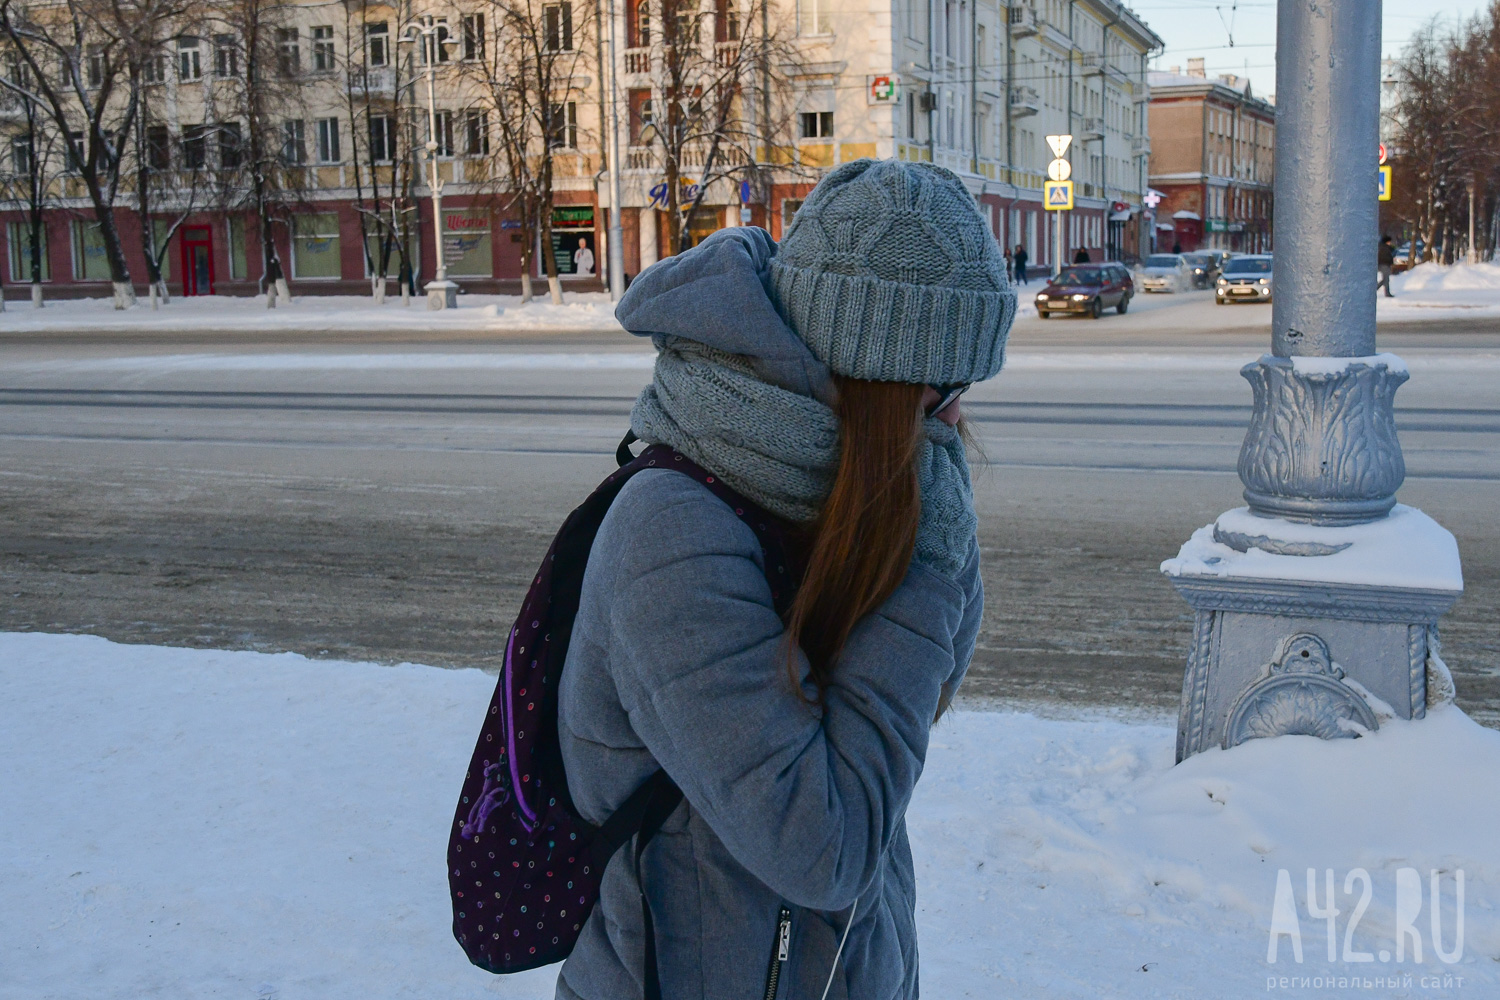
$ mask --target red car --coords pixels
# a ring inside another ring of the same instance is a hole
[[[1122,265],[1117,263],[1079,264],[1066,267],[1036,296],[1035,304],[1039,317],[1045,319],[1054,313],[1070,313],[1087,315],[1097,320],[1106,308],[1115,308],[1119,314],[1125,314],[1135,290],[1130,272]]]

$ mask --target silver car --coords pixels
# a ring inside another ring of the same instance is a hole
[[[1153,254],[1146,259],[1143,269],[1142,287],[1145,292],[1180,292],[1192,286],[1192,268],[1182,254]]]
[[[1268,254],[1237,255],[1226,261],[1216,283],[1215,298],[1217,304],[1222,305],[1232,302],[1270,302],[1272,298],[1272,255]]]

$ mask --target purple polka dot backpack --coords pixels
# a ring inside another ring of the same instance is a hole
[[[569,955],[597,899],[604,869],[620,847],[633,839],[637,873],[642,850],[683,797],[664,770],[647,779],[602,826],[595,827],[578,815],[572,804],[558,740],[556,695],[579,602],[589,550],[612,501],[631,476],[647,468],[668,468],[694,478],[720,498],[757,534],[777,610],[785,614],[800,576],[789,561],[788,541],[796,529],[744,498],[670,447],[655,444],[634,458],[628,448],[635,435],[627,434],[616,455],[621,465],[564,522],[542,562],[507,640],[500,676],[465,778],[450,835],[447,858],[455,937],[473,964],[501,975],[559,962]],[[643,893],[646,997],[660,997],[652,916]]]

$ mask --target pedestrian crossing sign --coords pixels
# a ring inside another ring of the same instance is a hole
[[[1378,201],[1388,201],[1392,199],[1392,165],[1382,164],[1379,169]]]
[[[1047,211],[1071,211],[1074,207],[1073,183],[1070,179],[1061,181],[1047,181],[1044,185],[1044,206]]]

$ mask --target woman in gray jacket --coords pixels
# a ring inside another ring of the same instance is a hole
[[[643,891],[652,913],[661,992],[668,1000],[851,997],[867,1000],[918,996],[914,877],[903,819],[927,751],[929,728],[952,697],[968,666],[983,608],[975,514],[958,420],[958,393],[998,372],[1016,305],[999,249],[959,178],[935,166],[863,160],[833,170],[807,198],[779,248],[762,229],[728,229],[641,274],[616,311],[630,332],[653,338],[659,350],[654,378],[635,404],[631,428],[644,441],[669,445],[769,511],[806,528],[808,569],[786,618],[776,614],[756,534],[702,484],[668,469],[642,471],[621,490],[593,543],[559,697],[559,731],[573,802],[583,817],[598,824],[661,767],[685,796],[643,852],[639,881],[628,846],[606,868],[599,900],[557,982],[564,1000],[623,1000],[644,995]]]

